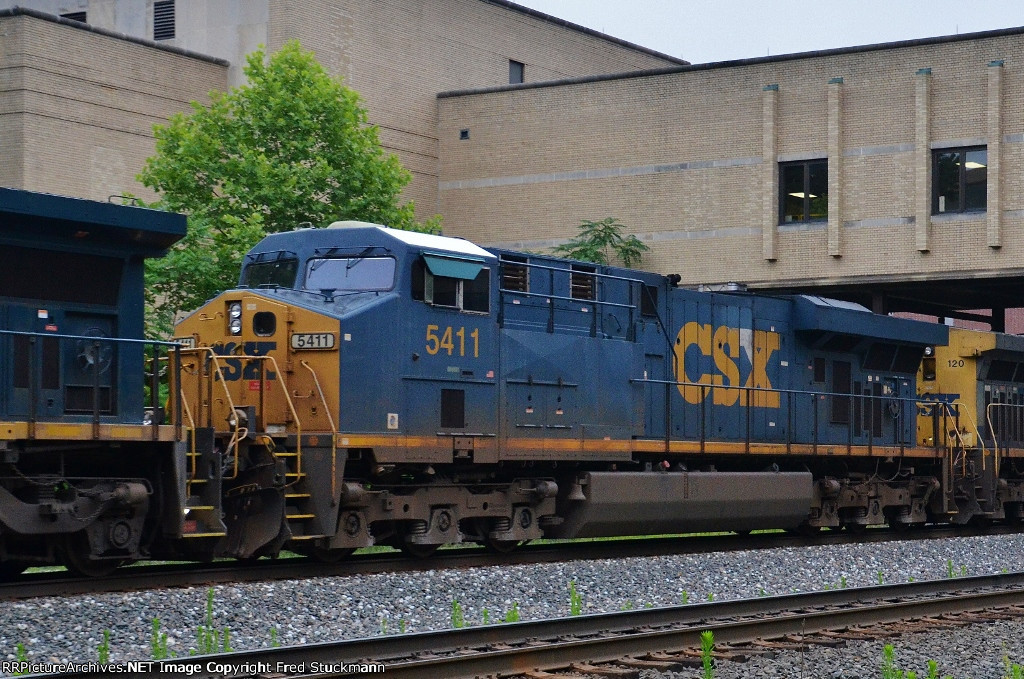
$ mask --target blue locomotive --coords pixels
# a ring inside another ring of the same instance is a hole
[[[946,326],[872,314],[858,306],[812,297],[683,290],[670,277],[531,254],[480,248],[467,241],[352,222],[270,235],[247,255],[238,289],[225,292],[178,324],[175,340],[187,346],[181,394],[208,444],[195,452],[203,468],[220,468],[219,495],[232,498],[227,534],[262,536],[245,542],[252,553],[272,553],[284,544],[328,559],[371,544],[391,544],[420,555],[443,544],[471,540],[502,550],[536,537],[572,537],[765,528],[859,527],[885,522],[902,527],[933,521],[964,521],[973,516],[1005,517],[1005,505],[1019,506],[1021,479],[995,476],[991,449],[953,442],[947,432],[967,430],[952,404],[920,417],[916,382],[922,358],[949,340]],[[200,510],[192,527],[199,535],[209,530]],[[205,508],[214,494],[193,501]]]
[[[33,564],[61,562],[82,573],[100,574],[124,561],[147,557],[153,544],[163,541],[181,510],[166,503],[175,497],[169,483],[179,431],[146,420],[145,377],[166,370],[170,345],[143,341],[143,264],[146,257],[158,257],[186,233],[183,216],[139,208],[0,188],[0,354],[5,358],[0,364],[0,574],[16,573]]]

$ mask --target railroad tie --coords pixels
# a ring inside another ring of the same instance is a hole
[[[574,663],[569,667],[574,671],[599,676],[616,678],[621,679],[639,679],[640,671],[637,669],[607,665],[593,665],[586,663]]]

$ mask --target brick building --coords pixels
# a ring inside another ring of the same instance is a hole
[[[681,274],[683,285],[741,283],[757,288],[795,290],[844,287],[847,295],[881,311],[915,309],[945,315],[953,308],[1019,307],[1024,276],[1024,77],[1024,28],[949,37],[705,65],[440,95],[441,203],[447,227],[472,240],[540,250],[572,236],[581,219],[619,218],[652,247],[644,268]]]
[[[438,213],[438,91],[548,80],[677,65],[685,62],[502,0],[187,0],[0,0],[0,57],[0,66],[18,85],[0,87],[0,124],[25,129],[36,154],[46,145],[63,159],[41,158],[18,177],[0,176],[0,184],[100,198],[125,191],[148,195],[133,179],[153,150],[151,127],[193,100],[205,100],[208,91],[241,84],[246,55],[262,45],[271,53],[289,40],[298,39],[305,49],[313,50],[324,67],[360,93],[386,150],[396,154],[414,177],[404,196],[415,201],[419,219]],[[90,157],[108,156],[123,169],[106,168],[104,175],[66,182],[68,168],[92,168]],[[54,148],[52,139],[76,139],[83,148]],[[84,102],[53,93],[86,92]],[[31,109],[21,107],[23,96],[33,101]],[[88,110],[95,119],[75,121]],[[109,104],[92,100],[107,96]]]

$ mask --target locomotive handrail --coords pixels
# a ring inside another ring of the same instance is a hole
[[[292,416],[296,431],[296,479],[301,478],[302,448],[302,428],[301,423],[276,360],[273,356],[248,355],[244,354],[233,354],[222,356],[215,353],[212,347],[197,347],[195,348],[181,348],[182,353],[206,354],[215,367],[219,379],[210,381],[219,381],[225,393],[228,407],[231,413],[235,411],[235,405],[220,365],[220,359],[244,360],[257,361],[260,365],[260,415],[264,417],[263,408],[264,379],[265,373],[264,362],[269,361],[282,383],[282,391],[285,401]],[[234,450],[234,471],[232,475],[224,478],[229,480],[237,478],[239,471],[239,437],[233,435],[230,441],[231,446]],[[210,407],[212,411],[212,394]]]
[[[300,364],[309,371],[312,377],[321,401],[324,406],[324,411],[328,419],[332,434],[331,439],[331,494],[332,502],[336,495],[336,474],[337,466],[336,462],[337,452],[337,436],[338,432],[329,406],[327,402],[316,372],[309,364],[306,360],[301,360]]]
[[[871,402],[893,402],[908,405],[943,405],[947,410],[952,410],[950,404],[942,404],[918,398],[903,398],[891,396],[844,393],[798,389],[782,389],[736,385],[717,385],[684,381],[643,378],[630,378],[631,383],[661,384],[692,388],[700,391],[701,397],[698,406],[700,410],[700,450],[704,451],[707,438],[707,398],[717,390],[734,390],[746,393],[739,405],[744,409],[745,426],[744,439],[749,450],[751,427],[751,411],[760,397],[755,394],[785,394],[789,413],[793,410],[792,397],[797,396],[810,397],[815,406],[812,410],[813,417],[812,434],[814,447],[818,445],[818,424],[817,401],[819,397],[859,398]],[[905,423],[898,431],[893,431],[893,445],[898,445],[902,455],[909,443]],[[872,408],[867,429],[868,444],[869,449],[875,442],[874,412]],[[847,452],[853,449],[853,417],[848,425]],[[788,449],[792,442],[792,421],[787,421],[786,444]],[[936,454],[938,454],[938,442],[936,438]]]

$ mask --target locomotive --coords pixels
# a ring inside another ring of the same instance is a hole
[[[465,240],[353,222],[269,235],[246,255],[238,287],[218,295],[177,323],[172,343],[141,339],[141,260],[159,254],[185,232],[183,218],[138,208],[0,192],[0,238],[58,252],[47,268],[34,264],[37,252],[16,254],[0,276],[0,345],[13,359],[0,375],[0,563],[7,574],[56,560],[81,573],[99,574],[127,561],[154,557],[251,559],[288,549],[330,561],[368,545],[385,544],[424,557],[446,543],[477,542],[501,553],[533,539],[778,528],[811,531],[825,527],[855,531],[882,522],[899,529],[935,522],[1018,520],[1024,500],[1024,339],[869,313],[861,306],[818,297],[684,289],[670,276],[475,245]],[[158,376],[166,375],[168,397],[158,404]],[[5,206],[18,201],[31,206],[21,218]]]

